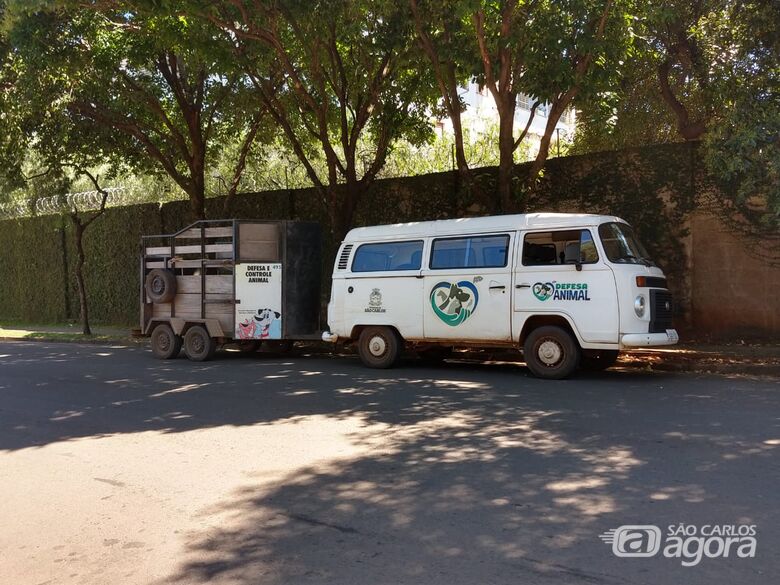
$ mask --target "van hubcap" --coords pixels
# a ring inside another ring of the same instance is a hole
[[[541,362],[548,366],[556,365],[562,359],[563,352],[562,348],[556,341],[548,339],[542,342],[539,346],[537,353]]]
[[[385,339],[379,336],[376,336],[371,338],[368,344],[368,348],[370,353],[375,357],[380,357],[386,352],[387,346]]]

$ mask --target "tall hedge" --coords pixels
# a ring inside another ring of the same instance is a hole
[[[670,281],[683,283],[685,218],[692,208],[699,188],[700,162],[695,145],[670,145],[552,159],[547,164],[543,176],[530,195],[520,191],[528,165],[517,165],[516,196],[527,211],[599,212],[621,216],[633,223],[661,266],[671,275]],[[79,318],[73,274],[73,233],[68,219],[54,216],[0,222],[0,321],[47,323]],[[178,201],[161,206],[150,204],[111,208],[89,228],[85,236],[87,260],[86,277],[93,322],[130,325],[137,323],[139,280],[138,256],[140,235],[174,232],[191,222],[188,202]],[[355,225],[365,225],[428,220],[490,213],[458,188],[457,173],[450,172],[376,181],[356,211]],[[327,214],[319,193],[314,188],[242,194],[233,199],[230,216],[242,219],[301,219],[327,222]],[[495,190],[495,168],[479,169],[478,174],[483,192]],[[223,217],[223,199],[208,199],[206,209],[209,217]],[[325,238],[326,276],[337,243]],[[676,293],[686,304],[686,291],[680,288]]]

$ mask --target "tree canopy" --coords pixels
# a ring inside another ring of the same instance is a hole
[[[49,169],[49,186],[66,185],[62,169],[110,168],[109,177],[122,172],[166,177],[188,197],[194,217],[204,217],[206,197],[226,193],[226,214],[232,196],[242,188],[246,170],[280,172],[316,186],[335,235],[348,229],[361,198],[384,170],[413,168],[390,159],[432,152],[432,119],[446,117],[452,121],[452,158],[468,190],[474,161],[468,130],[462,123],[464,85],[475,82],[492,96],[499,113],[495,133],[489,136],[499,168],[496,190],[472,193],[487,209],[510,211],[523,207],[521,196],[543,172],[556,126],[567,109],[578,110],[574,153],[663,142],[701,140],[710,173],[730,199],[731,208],[766,230],[777,229],[780,206],[780,106],[778,70],[780,8],[775,0],[702,0],[655,3],[637,0],[403,0],[52,0],[0,0],[0,161],[0,192],[9,193]],[[531,120],[540,106],[545,108],[544,128],[533,147],[528,146]],[[529,177],[516,177],[517,150],[533,153]],[[517,124],[518,99],[530,97],[533,104],[527,124]],[[449,157],[435,153],[436,164],[449,166]]]

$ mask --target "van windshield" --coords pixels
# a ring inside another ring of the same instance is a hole
[[[642,264],[648,266],[655,266],[649,255],[629,225],[622,223],[611,222],[599,225],[599,235],[606,254],[609,260],[614,263],[621,263]]]

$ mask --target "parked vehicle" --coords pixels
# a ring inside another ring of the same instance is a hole
[[[163,359],[175,358],[183,347],[190,360],[201,361],[210,359],[220,344],[237,341],[243,349],[256,349],[262,341],[283,347],[295,340],[320,339],[321,241],[320,225],[311,222],[218,220],[197,222],[173,234],[146,236],[142,238],[140,266],[141,273],[140,310],[141,332],[150,336],[154,356]]]
[[[621,349],[642,346],[660,346],[678,343],[678,335],[672,324],[672,300],[663,272],[654,264],[628,224],[616,216],[540,213],[422,222],[351,229],[339,249],[332,274],[332,289],[328,310],[329,329],[322,337],[329,342],[355,341],[364,365],[382,369],[394,365],[405,345],[434,357],[444,357],[453,347],[502,347],[522,349],[530,372],[542,378],[565,378],[580,366],[600,370],[614,364]]]

